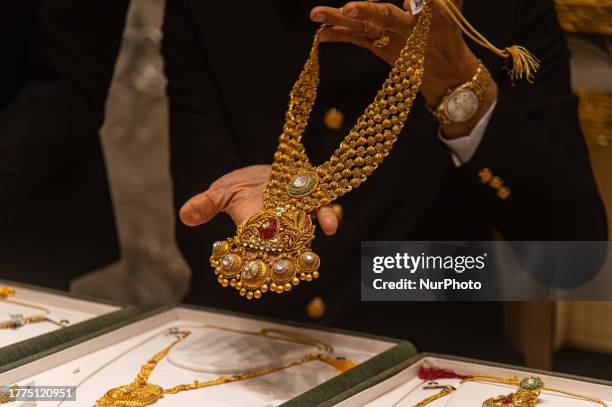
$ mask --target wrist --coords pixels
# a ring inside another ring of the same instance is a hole
[[[428,105],[434,107],[439,105],[449,89],[454,89],[472,79],[478,67],[480,62],[463,41],[459,51],[455,53],[453,58],[442,64],[434,63],[439,66],[448,66],[442,70],[430,69],[425,75],[421,89],[421,92],[425,100]]]

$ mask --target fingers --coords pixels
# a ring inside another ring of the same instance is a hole
[[[188,226],[197,226],[207,222],[223,210],[226,204],[226,192],[223,183],[215,182],[208,190],[189,199],[182,207],[179,212],[179,216],[182,222]]]
[[[324,23],[336,26],[344,27],[368,39],[376,39],[384,34],[384,29],[368,21],[351,18],[343,14],[343,10],[330,7],[315,7],[311,12],[311,19],[316,22]]]
[[[403,33],[410,29],[416,19],[412,15],[393,5],[388,3],[353,2],[347,4],[342,10],[343,15],[351,18],[365,21],[393,32]]]
[[[329,206],[325,206],[320,208],[317,212],[317,219],[320,226],[323,232],[327,235],[334,235],[338,228],[339,220],[333,207]]]
[[[340,42],[349,43],[365,48],[371,48],[372,44],[372,40],[368,40],[363,36],[354,32],[349,29],[342,27],[327,27],[321,32],[320,37],[320,41],[325,42]]]

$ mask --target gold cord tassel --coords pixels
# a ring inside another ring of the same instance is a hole
[[[529,83],[533,83],[534,77],[540,67],[540,61],[528,50],[524,46],[515,45],[502,49],[497,48],[473,27],[462,14],[452,0],[441,0],[440,4],[445,9],[449,16],[460,28],[465,34],[475,42],[483,47],[488,49],[505,59],[512,58],[512,67],[508,74],[513,81],[524,77]]]
[[[332,366],[339,372],[343,372],[347,371],[356,366],[355,362],[345,359],[335,358],[325,354],[319,354],[318,356],[319,360]]]

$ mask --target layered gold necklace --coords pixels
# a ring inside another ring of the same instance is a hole
[[[363,184],[386,158],[401,132],[421,85],[424,72],[425,54],[432,15],[431,0],[424,0],[414,28],[385,82],[373,101],[359,118],[353,128],[326,162],[316,167],[311,164],[301,140],[315,102],[319,80],[319,64],[318,51],[320,28],[315,35],[309,57],[290,94],[289,106],[285,116],[285,122],[273,163],[271,177],[264,190],[264,210],[256,213],[239,226],[234,237],[214,243],[210,262],[221,286],[234,288],[248,299],[259,298],[268,291],[279,293],[287,292],[302,281],[311,281],[319,276],[320,258],[310,249],[315,230],[310,214]],[[452,0],[444,0],[440,3],[455,24],[472,40],[513,64],[508,72],[512,80],[524,77],[531,83],[539,67],[539,60],[523,47],[516,45],[502,49],[495,47],[466,20]]]
[[[210,261],[220,284],[225,287],[231,286],[248,299],[259,298],[268,291],[279,293],[287,292],[302,281],[311,281],[319,276],[320,258],[311,248],[315,228],[310,216],[312,212],[360,186],[386,158],[401,132],[420,87],[424,72],[425,52],[432,14],[430,0],[425,0],[423,9],[410,37],[381,89],[327,162],[315,167],[311,164],[301,140],[316,98],[319,81],[319,65],[318,50],[320,29],[316,32],[308,60],[292,90],[284,125],[272,166],[272,175],[264,190],[264,210],[256,213],[238,227],[235,237],[214,243]]]

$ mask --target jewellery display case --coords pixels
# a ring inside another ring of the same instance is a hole
[[[493,405],[531,405],[557,407],[595,407],[605,405],[612,405],[612,382],[606,382],[593,379],[571,376],[462,358],[431,354],[420,354],[392,367],[388,370],[370,378],[341,396],[343,401],[338,401],[337,407],[365,406],[370,407],[412,407],[416,405],[435,407],[480,407],[486,400],[501,396],[505,398],[517,391],[517,385],[475,381],[464,381],[460,378],[452,378],[420,377],[421,368],[444,370],[449,377],[451,372],[466,376],[475,375],[508,379],[516,376],[519,381],[525,378],[540,378],[546,388],[556,389],[600,400],[598,402],[553,391],[542,390],[536,404],[513,404],[508,401]],[[418,404],[431,397],[439,394],[446,386],[453,386],[454,390],[445,395],[426,404]]]
[[[109,327],[138,313],[135,308],[99,300],[76,296],[65,292],[0,280],[0,287],[3,291],[0,302],[0,372],[7,370],[14,363],[34,360],[62,347],[69,346],[73,341]]]
[[[232,406],[237,405],[260,406],[304,406],[333,405],[344,394],[364,382],[385,372],[417,354],[410,343],[344,331],[315,328],[303,325],[281,322],[224,311],[178,305],[140,315],[123,322],[110,331],[81,340],[72,346],[27,363],[17,363],[0,375],[0,386],[76,386],[76,401],[14,402],[14,406],[91,406],[105,397],[149,397],[159,406]],[[346,369],[353,361],[354,367]]]

